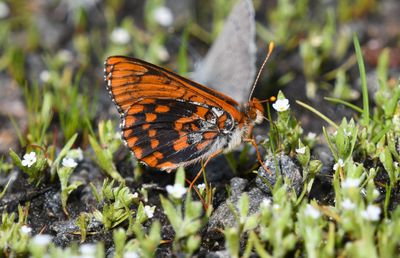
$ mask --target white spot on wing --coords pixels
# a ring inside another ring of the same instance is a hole
[[[219,117],[223,115],[224,111],[218,108],[214,107],[210,110],[218,117]]]
[[[203,137],[202,138],[202,133],[191,133],[189,134],[188,135],[188,140],[191,144],[195,144],[201,141]]]

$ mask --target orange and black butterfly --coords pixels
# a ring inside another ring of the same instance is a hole
[[[105,76],[106,86],[120,114],[122,135],[126,144],[133,152],[137,159],[151,167],[162,170],[170,171],[180,166],[187,166],[200,160],[204,160],[217,154],[230,151],[248,137],[254,124],[262,123],[264,110],[259,100],[255,98],[249,98],[249,102],[242,106],[230,97],[162,68],[138,59],[120,56],[108,57],[105,63]]]

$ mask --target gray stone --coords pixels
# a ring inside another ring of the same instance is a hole
[[[206,258],[227,258],[231,257],[228,251],[229,250],[221,250],[219,251],[211,252],[206,255]]]
[[[232,227],[237,226],[237,222],[235,217],[231,210],[230,206],[237,207],[237,203],[240,198],[245,191],[244,190],[247,185],[247,180],[240,178],[233,178],[231,181],[231,196],[214,211],[211,216],[209,220],[209,225],[207,231],[211,231],[217,228],[222,229],[220,228]],[[259,209],[260,203],[266,198],[271,198],[258,188],[254,187],[247,192],[246,192],[249,198],[249,215],[256,213]]]
[[[288,184],[289,188],[295,190],[296,194],[300,194],[302,188],[303,182],[302,176],[300,171],[300,167],[296,165],[290,157],[284,154],[279,154],[274,157],[269,155],[264,161],[265,166],[269,169],[269,174],[261,165],[258,171],[258,176],[256,179],[256,183],[257,187],[267,194],[271,194],[271,189],[275,184],[277,180],[276,171],[276,165],[278,166],[278,170],[280,174],[285,180]]]

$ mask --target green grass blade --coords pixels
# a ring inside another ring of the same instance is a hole
[[[329,124],[337,129],[338,127],[339,126],[330,119],[326,116],[314,108],[303,102],[298,100],[296,100],[296,103],[312,112],[318,116]]]
[[[362,114],[363,113],[363,109],[362,109],[355,105],[343,100],[335,98],[328,97],[324,97],[324,99],[333,103],[343,104],[344,105]]]
[[[61,163],[62,159],[65,157],[68,152],[72,147],[78,135],[76,132],[68,141],[64,146],[51,166],[51,174],[52,176],[55,175],[60,163]]]
[[[187,75],[188,71],[188,60],[187,51],[189,36],[189,32],[190,22],[185,26],[181,40],[181,44],[179,49],[178,58],[178,73],[181,75]]]
[[[363,123],[365,126],[369,124],[369,106],[368,89],[366,79],[366,74],[364,62],[363,60],[361,48],[358,39],[356,35],[353,36],[354,45],[356,53],[357,61],[359,67],[361,82],[362,91],[363,105],[362,119]]]
[[[325,127],[321,128],[323,129],[323,133],[328,144],[328,146],[331,152],[334,157],[335,161],[338,160],[338,156],[333,146]]]

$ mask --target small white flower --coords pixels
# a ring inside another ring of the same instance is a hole
[[[51,75],[49,71],[48,70],[44,70],[40,72],[39,77],[42,82],[49,82],[51,78]]]
[[[272,202],[271,199],[267,198],[264,198],[261,203],[260,206],[263,208],[267,208],[271,207]]]
[[[393,128],[399,128],[400,126],[400,115],[398,114],[394,114],[396,115],[393,115],[392,122],[393,124]]]
[[[314,219],[318,219],[321,215],[320,211],[313,206],[309,204],[308,203],[304,212],[305,215]]]
[[[24,225],[22,226],[21,226],[20,230],[22,234],[26,234],[26,235],[31,233],[32,232],[32,228],[29,227],[25,225]]]
[[[368,205],[366,210],[365,210],[361,212],[361,216],[365,219],[371,221],[378,221],[380,217],[381,210],[380,207],[373,205]]]
[[[134,199],[137,199],[139,196],[140,195],[136,192],[135,191],[132,195],[133,200]]]
[[[356,204],[351,201],[350,199],[346,198],[346,199],[342,201],[341,205],[344,210],[354,210],[356,208]]]
[[[379,198],[380,192],[376,189],[374,189],[372,194],[373,194],[374,199],[376,199],[378,196]]]
[[[99,1],[100,0],[87,0],[73,1],[66,0],[62,1],[59,1],[66,5],[66,9],[70,12],[75,14],[75,13],[79,11],[77,10],[84,9],[87,11],[88,11],[96,5]]]
[[[312,35],[310,42],[313,47],[318,47],[322,44],[323,40],[323,37],[319,35],[314,35],[313,37]]]
[[[175,184],[172,186],[173,185],[168,185],[167,184],[166,189],[169,195],[171,195],[173,198],[178,199],[182,198],[183,196],[186,192],[186,188],[183,186],[179,184]]]
[[[137,252],[133,251],[128,251],[123,254],[123,258],[140,258],[140,256]]]
[[[295,150],[297,154],[305,154],[306,152],[306,147],[302,147],[300,148],[299,148]]]
[[[110,36],[111,41],[116,44],[124,45],[128,43],[131,39],[131,37],[129,33],[126,29],[122,28],[115,28],[112,32]]]
[[[206,188],[206,187],[205,183],[200,183],[202,184],[198,184],[197,187],[200,191],[201,192],[203,192]]]
[[[152,206],[146,205],[144,207],[144,211],[147,217],[148,218],[152,218],[154,215],[154,213],[156,206]]]
[[[71,168],[75,168],[78,165],[76,161],[73,159],[69,157],[65,157],[64,159],[63,157],[62,164],[65,167]]]
[[[0,1],[0,19],[6,18],[9,14],[10,13],[10,9],[8,5],[2,1]]]
[[[288,110],[290,106],[289,101],[288,99],[279,99],[274,103],[272,105],[275,110],[279,112],[283,112]]]
[[[154,11],[153,16],[154,14],[154,19],[162,26],[167,27],[172,25],[173,21],[173,15],[170,9],[164,6],[158,6]]]
[[[83,255],[83,257],[95,257],[96,251],[96,245],[94,244],[82,244],[79,248],[81,255]]]
[[[23,156],[23,160],[22,160],[21,164],[26,167],[30,167],[37,161],[36,154],[36,153],[32,151],[33,152],[28,153]]]
[[[333,168],[336,172],[339,168],[339,167],[343,168],[345,164],[344,165],[344,161],[340,158],[337,163],[334,164]]]
[[[82,148],[80,148],[72,150],[75,151],[76,155],[76,159],[79,161],[82,161],[84,157],[83,158],[83,153],[81,149]]]
[[[52,238],[52,236],[46,234],[42,234],[40,235],[36,235],[32,238],[32,242],[36,245],[42,246],[46,246],[51,242]]]
[[[78,149],[72,149],[68,151],[67,157],[72,158],[78,161],[82,161],[84,157],[83,156],[83,150],[82,152],[81,148],[76,148]]]
[[[342,188],[346,189],[351,188],[356,188],[360,185],[361,181],[359,178],[346,178],[341,184]]]
[[[170,57],[170,56],[166,48],[162,46],[161,46],[157,48],[157,52],[156,52],[159,59],[164,62],[168,60]]]
[[[309,138],[311,140],[315,139],[317,135],[316,133],[310,132],[307,134],[307,138]]]
[[[73,54],[69,50],[65,49],[62,49],[57,52],[57,54],[58,58],[65,63],[67,63],[71,62],[73,58]]]
[[[280,205],[278,204],[273,204],[272,208],[274,209],[272,210],[278,211],[280,209]]]
[[[350,137],[352,135],[351,131],[346,131],[348,130],[344,129],[344,135],[348,137]]]
[[[148,201],[148,192],[146,188],[145,187],[141,187],[139,191],[140,194],[141,192],[142,197],[144,202],[147,203]]]
[[[122,138],[122,136],[120,132],[116,132],[114,135],[114,139],[117,140],[121,140]]]

